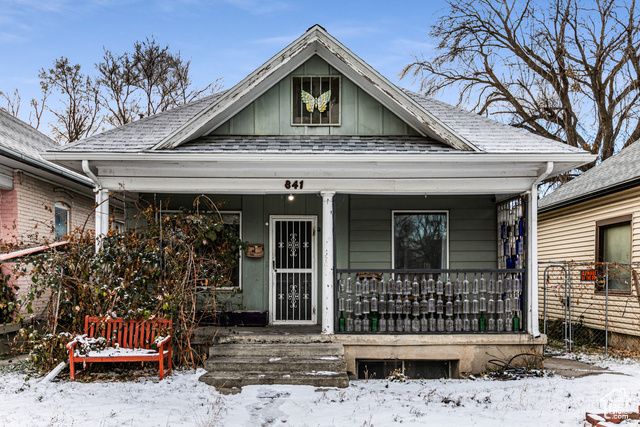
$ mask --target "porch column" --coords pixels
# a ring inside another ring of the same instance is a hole
[[[103,189],[96,190],[95,199],[96,204],[95,215],[95,251],[99,252],[102,247],[104,237],[109,232],[109,190]]]
[[[322,260],[322,334],[334,334],[334,251],[333,226],[334,222],[333,201],[335,192],[329,191],[322,191],[322,232],[323,240],[322,251],[323,251]]]

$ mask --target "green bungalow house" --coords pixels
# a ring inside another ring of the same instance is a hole
[[[195,196],[205,193],[214,200],[227,200],[227,214],[238,222],[244,242],[263,246],[263,257],[242,257],[235,302],[249,310],[268,310],[268,323],[273,330],[304,330],[318,341],[342,345],[347,370],[356,373],[364,361],[372,365],[444,362],[450,374],[482,371],[488,359],[539,350],[545,342],[538,329],[536,246],[537,184],[544,179],[593,160],[591,155],[573,147],[530,134],[409,91],[394,85],[316,24],[231,89],[48,152],[46,158],[90,176],[96,184],[96,234],[108,231],[108,191],[124,189],[144,197],[172,198],[174,207],[190,206]]]

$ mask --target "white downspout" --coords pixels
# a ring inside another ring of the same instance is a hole
[[[528,299],[530,303],[528,315],[528,332],[536,338],[540,336],[538,321],[538,258],[537,235],[537,221],[538,189],[538,184],[548,177],[553,170],[554,162],[547,162],[546,170],[533,181],[530,192],[529,215],[529,225],[528,229],[529,243],[528,282]]]
[[[109,230],[109,191],[102,188],[102,185],[95,174],[91,171],[88,160],[82,160],[82,169],[86,174],[95,184],[94,190],[96,207],[95,212],[95,249],[96,253],[99,252],[102,247],[102,240]]]

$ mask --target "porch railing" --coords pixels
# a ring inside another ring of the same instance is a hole
[[[522,313],[524,305],[525,269],[494,269],[376,270],[337,269],[336,274],[335,299],[335,333],[375,334],[393,334],[402,333],[411,334],[502,333],[513,333],[525,330]]]

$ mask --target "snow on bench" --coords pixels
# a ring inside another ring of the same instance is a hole
[[[171,370],[171,338],[170,334],[172,326],[171,320],[163,319],[141,320],[131,320],[125,321],[121,318],[102,318],[85,316],[85,334],[78,336],[66,346],[69,350],[71,381],[85,369],[76,372],[74,363],[83,363],[84,367],[87,363],[157,361],[159,365],[159,376],[161,381]],[[164,370],[165,357],[167,370]]]

